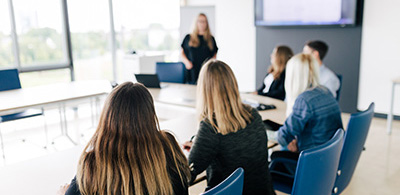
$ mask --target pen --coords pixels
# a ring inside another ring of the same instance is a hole
[[[195,136],[194,134],[190,139],[189,143],[190,142],[192,142]]]
[[[194,134],[190,139],[189,142],[193,142],[193,140],[195,136]],[[192,147],[188,146],[184,146],[185,147],[183,148],[188,150]]]

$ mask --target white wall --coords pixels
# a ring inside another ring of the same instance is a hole
[[[219,49],[217,56],[217,59],[224,61],[232,68],[237,78],[239,86],[239,90],[243,92],[246,91],[255,91],[255,70],[256,66],[255,59],[256,55],[255,46],[255,41],[254,10],[254,0],[216,0],[215,8],[216,7],[215,15],[216,13],[216,39]]]
[[[184,6],[202,6],[215,5],[216,0],[181,0],[181,5]]]
[[[400,1],[396,0],[384,0],[372,1],[365,1],[364,12],[362,38],[361,59],[358,104],[358,109],[362,110],[366,109],[370,102],[374,101],[376,105],[375,112],[382,113],[388,113],[390,104],[391,84],[391,79],[398,77],[400,77],[400,13],[398,9],[400,6]],[[400,87],[396,87],[396,95],[394,111],[396,115],[400,114]]]

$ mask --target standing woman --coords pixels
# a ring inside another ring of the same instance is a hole
[[[143,194],[154,195],[188,194],[188,182],[190,173],[187,161],[175,139],[170,133],[164,131],[160,131],[157,117],[155,111],[152,97],[149,92],[143,85],[127,82],[120,85],[113,90],[106,101],[101,116],[99,124],[95,133],[91,140],[85,148],[80,158],[76,178],[73,179],[66,193],[68,195],[74,195],[78,194],[91,195],[132,194],[141,195]]]
[[[263,85],[257,90],[257,94],[283,100],[285,99],[285,90],[284,86],[285,80],[285,75],[286,65],[288,61],[293,55],[292,50],[287,46],[282,45],[274,48],[274,49],[270,56],[270,60],[271,64],[268,70],[266,77],[264,78]]]
[[[195,21],[193,26],[193,30],[191,34],[186,35],[181,45],[182,49],[182,60],[185,65],[186,69],[185,74],[187,83],[193,84],[197,83],[198,76],[203,63],[212,58],[216,58],[216,56],[218,49],[215,40],[210,31],[209,24],[206,16],[204,13],[200,13]]]
[[[268,139],[265,132],[265,128],[260,115],[257,111],[249,106],[242,103],[240,96],[236,79],[232,71],[226,63],[216,60],[209,60],[203,67],[200,73],[197,89],[198,101],[197,109],[200,115],[200,126],[194,143],[189,155],[189,164],[191,168],[192,182],[202,171],[207,170],[207,190],[217,185],[230,175],[234,171],[239,167],[244,168],[244,181],[243,194],[263,194],[268,195],[275,194],[272,187],[271,179],[268,167],[268,150],[267,145]],[[185,142],[185,148],[190,148],[192,144],[191,142]]]

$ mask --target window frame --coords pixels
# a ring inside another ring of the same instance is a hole
[[[19,42],[18,41],[18,35],[16,29],[15,13],[14,7],[13,0],[7,0],[10,18],[12,47],[12,52],[14,63],[10,65],[13,68],[17,68],[20,73],[40,71],[54,70],[61,69],[70,69],[70,74],[71,81],[75,81],[75,76],[73,56],[72,50],[71,33],[70,29],[69,18],[68,5],[67,0],[58,0],[61,5],[61,13],[62,31],[61,35],[62,39],[62,47],[63,53],[65,57],[65,62],[59,63],[33,63],[21,65]],[[114,15],[113,0],[108,0],[108,15],[110,23],[110,47],[108,51],[111,53],[112,61],[113,81],[118,81],[117,60],[117,42],[116,33],[114,25]]]
[[[12,47],[12,51],[14,59],[14,67],[18,69],[20,73],[30,72],[51,70],[62,69],[70,69],[71,76],[71,81],[75,81],[73,62],[72,56],[71,41],[69,27],[68,15],[67,4],[66,0],[60,0],[61,10],[61,15],[62,31],[61,35],[62,43],[62,47],[63,53],[65,57],[65,62],[57,63],[41,63],[25,64],[28,66],[22,66],[20,59],[20,51],[17,31],[16,30],[15,11],[14,7],[13,0],[8,0],[8,6],[10,17],[11,31]]]

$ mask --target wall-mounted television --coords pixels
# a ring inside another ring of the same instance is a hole
[[[354,26],[356,23],[357,0],[255,0],[255,25],[258,26],[316,26]]]

